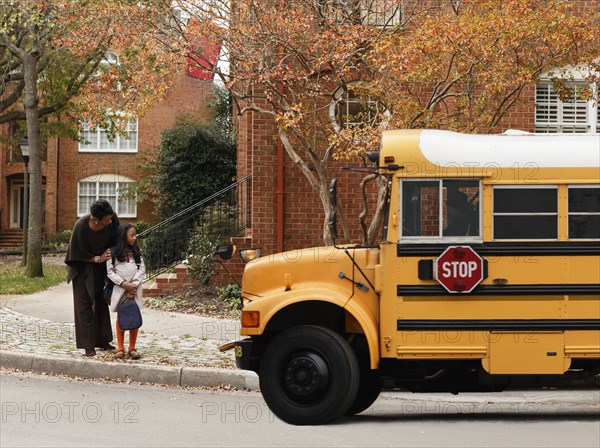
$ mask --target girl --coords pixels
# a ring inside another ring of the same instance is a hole
[[[108,276],[114,284],[110,305],[111,312],[117,312],[119,304],[126,299],[134,298],[141,311],[143,307],[142,294],[142,283],[145,272],[145,266],[141,256],[141,251],[137,239],[135,227],[131,224],[119,225],[117,232],[117,239],[115,249],[115,256],[114,265],[110,258],[107,262],[107,268]],[[116,327],[118,347],[114,357],[122,359],[125,355],[124,344],[124,331],[120,327],[117,313]],[[138,329],[129,331],[129,341],[128,354],[133,359],[140,359],[140,355],[135,348],[138,333]]]

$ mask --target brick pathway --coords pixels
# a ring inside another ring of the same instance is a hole
[[[3,307],[0,311],[0,349],[5,350],[38,354],[53,354],[78,358],[83,357],[83,350],[75,348],[75,333],[73,324],[53,322],[25,315]],[[166,336],[144,331],[142,326],[136,346],[142,355],[142,360],[134,361],[126,358],[121,362],[141,362],[157,364],[196,367],[206,367],[235,368],[233,351],[219,352],[218,345],[224,341],[183,335],[179,336]],[[98,355],[92,359],[100,362],[104,360],[115,361],[111,352],[97,351]],[[128,338],[126,333],[125,346],[127,347]]]

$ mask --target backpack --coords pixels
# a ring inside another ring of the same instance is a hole
[[[114,282],[109,278],[107,273],[105,278],[103,290],[103,297],[106,303],[110,306],[112,293],[113,292]],[[116,257],[116,246],[112,246],[110,249],[111,253],[111,261],[114,268]],[[137,254],[134,253],[134,259],[138,269],[141,264],[141,257]]]
[[[143,322],[140,310],[137,304],[134,299],[125,299],[119,304],[118,311],[118,321],[119,325],[122,330],[133,330],[141,327]]]

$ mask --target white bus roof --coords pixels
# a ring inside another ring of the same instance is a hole
[[[514,131],[503,134],[465,134],[441,130],[396,130],[384,132],[382,151],[386,154],[394,154],[403,159],[403,154],[399,153],[398,144],[409,143],[406,139],[413,140],[416,136],[421,154],[428,162],[442,167],[451,166],[465,167],[486,166],[508,167],[534,165],[540,168],[600,168],[600,134],[536,134]],[[396,160],[401,165],[405,160]]]

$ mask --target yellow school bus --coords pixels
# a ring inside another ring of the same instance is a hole
[[[237,367],[257,371],[264,400],[279,418],[293,424],[321,424],[366,410],[376,399],[383,388],[399,388],[416,392],[501,391],[508,388],[593,385],[600,368],[600,136],[567,134],[540,135],[514,131],[499,135],[470,135],[438,130],[397,130],[384,132],[380,152],[368,155],[378,172],[389,180],[389,194],[381,242],[377,247],[343,246],[313,248],[267,256],[250,261],[244,270],[242,288],[241,340],[234,342]],[[329,222],[335,232],[334,214]]]

